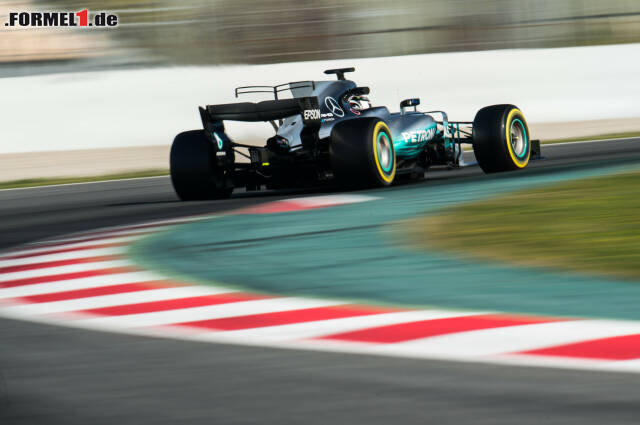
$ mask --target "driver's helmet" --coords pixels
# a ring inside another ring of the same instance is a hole
[[[370,104],[369,100],[366,96],[358,95],[352,95],[347,98],[347,104],[351,112],[357,115],[360,115],[361,111],[370,108]]]

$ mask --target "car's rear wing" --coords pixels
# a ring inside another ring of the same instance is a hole
[[[300,115],[303,125],[301,136],[303,144],[309,144],[316,143],[318,139],[318,133],[321,123],[321,113],[318,100],[316,96],[288,99],[264,101],[256,103],[247,102],[230,104],[208,105],[204,108],[199,109],[206,136],[219,142],[219,150],[223,150],[222,146],[243,146],[232,142],[224,132],[224,126],[223,121],[227,120],[249,122],[270,121],[277,128],[275,121],[294,116]]]
[[[252,122],[277,120],[297,115],[301,115],[304,122],[309,121],[320,121],[320,110],[317,97],[304,97],[289,99],[264,101],[256,103],[249,102],[214,105],[207,105],[206,110],[209,121],[221,121],[228,120]]]

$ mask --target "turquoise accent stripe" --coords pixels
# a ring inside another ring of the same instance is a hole
[[[220,137],[216,132],[213,132],[213,135],[217,143],[217,147],[219,151],[223,150],[224,144],[223,140]]]
[[[386,167],[382,166],[382,163],[381,152],[379,148],[377,153],[378,157],[378,160],[381,167],[384,172],[388,174],[392,169],[394,164],[394,159],[392,154],[391,156],[388,167]],[[385,136],[388,142],[389,143],[393,143],[391,140],[389,135],[384,131],[380,131],[378,134],[377,139],[378,146],[380,146],[380,141],[381,137]]]
[[[520,123],[522,129],[524,134],[524,138],[525,144],[523,151],[521,155],[516,154],[516,157],[520,158],[524,158],[526,156],[528,149],[528,137],[525,125],[523,123],[520,119],[516,119],[512,121],[510,131],[512,130],[513,126],[516,122]]]
[[[435,124],[424,129],[418,129],[405,132],[401,132],[398,134],[393,136],[393,142],[396,156],[405,157],[411,157],[416,156],[423,150],[425,145],[437,139],[438,134],[436,124]],[[419,141],[421,131],[422,132],[432,132],[431,137],[427,140]],[[415,135],[418,141],[412,143],[412,137],[405,138],[404,133],[413,136]]]

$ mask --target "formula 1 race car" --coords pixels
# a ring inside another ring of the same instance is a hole
[[[370,187],[391,185],[397,177],[420,178],[430,166],[439,165],[451,168],[463,166],[461,143],[472,144],[476,159],[483,171],[489,173],[525,168],[532,157],[540,154],[539,143],[532,142],[526,121],[521,111],[515,105],[497,105],[485,107],[477,113],[473,122],[450,122],[444,111],[418,112],[419,99],[407,99],[400,103],[400,112],[392,113],[384,106],[371,107],[368,99],[369,89],[344,78],[346,72],[354,72],[354,68],[328,69],[324,74],[336,74],[337,81],[302,81],[273,86],[248,86],[235,89],[235,96],[253,93],[271,93],[276,99],[262,102],[209,105],[199,109],[204,129],[184,132],[177,135],[173,143],[170,156],[171,179],[176,192],[182,200],[215,199],[229,197],[236,186],[248,190],[273,189],[311,186],[326,182],[335,182],[348,187]],[[234,142],[225,132],[224,120],[271,122],[276,134],[267,140],[264,147],[250,146]],[[248,161],[236,162],[236,155],[244,155]],[[281,99],[282,94],[289,94],[293,97]],[[248,149],[248,154],[241,152],[238,148]]]

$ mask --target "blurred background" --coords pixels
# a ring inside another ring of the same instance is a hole
[[[445,109],[452,119],[471,120],[479,107],[508,101],[524,109],[536,138],[547,140],[640,131],[640,83],[637,78],[640,65],[640,5],[637,0],[332,0],[321,1],[293,0],[0,0],[0,88],[9,102],[0,103],[4,123],[0,128],[0,182],[20,179],[130,172],[151,169],[166,172],[168,150],[175,133],[200,126],[196,105],[233,102],[233,88],[237,86],[323,78],[322,69],[356,66],[355,80],[372,88],[372,102],[393,108],[404,98],[421,97],[425,109]],[[37,11],[79,11],[87,8],[91,15],[101,11],[119,14],[119,25],[114,28],[11,28],[3,25],[10,12]],[[261,143],[272,134],[270,125],[229,123],[229,129],[236,142]],[[39,117],[39,128],[47,128],[47,138],[39,138],[24,130],[31,127],[33,104],[49,112]]]
[[[535,48],[640,42],[640,4],[635,0],[333,0],[320,1],[300,0],[160,0],[84,0],[0,1],[0,18],[5,19],[9,11],[38,10],[106,10],[120,15],[120,26],[116,29],[83,31],[0,28],[0,63],[24,66],[3,67],[0,74],[47,72],[55,68],[102,69],[111,67],[165,65],[248,64],[402,55],[439,52],[518,48]]]

